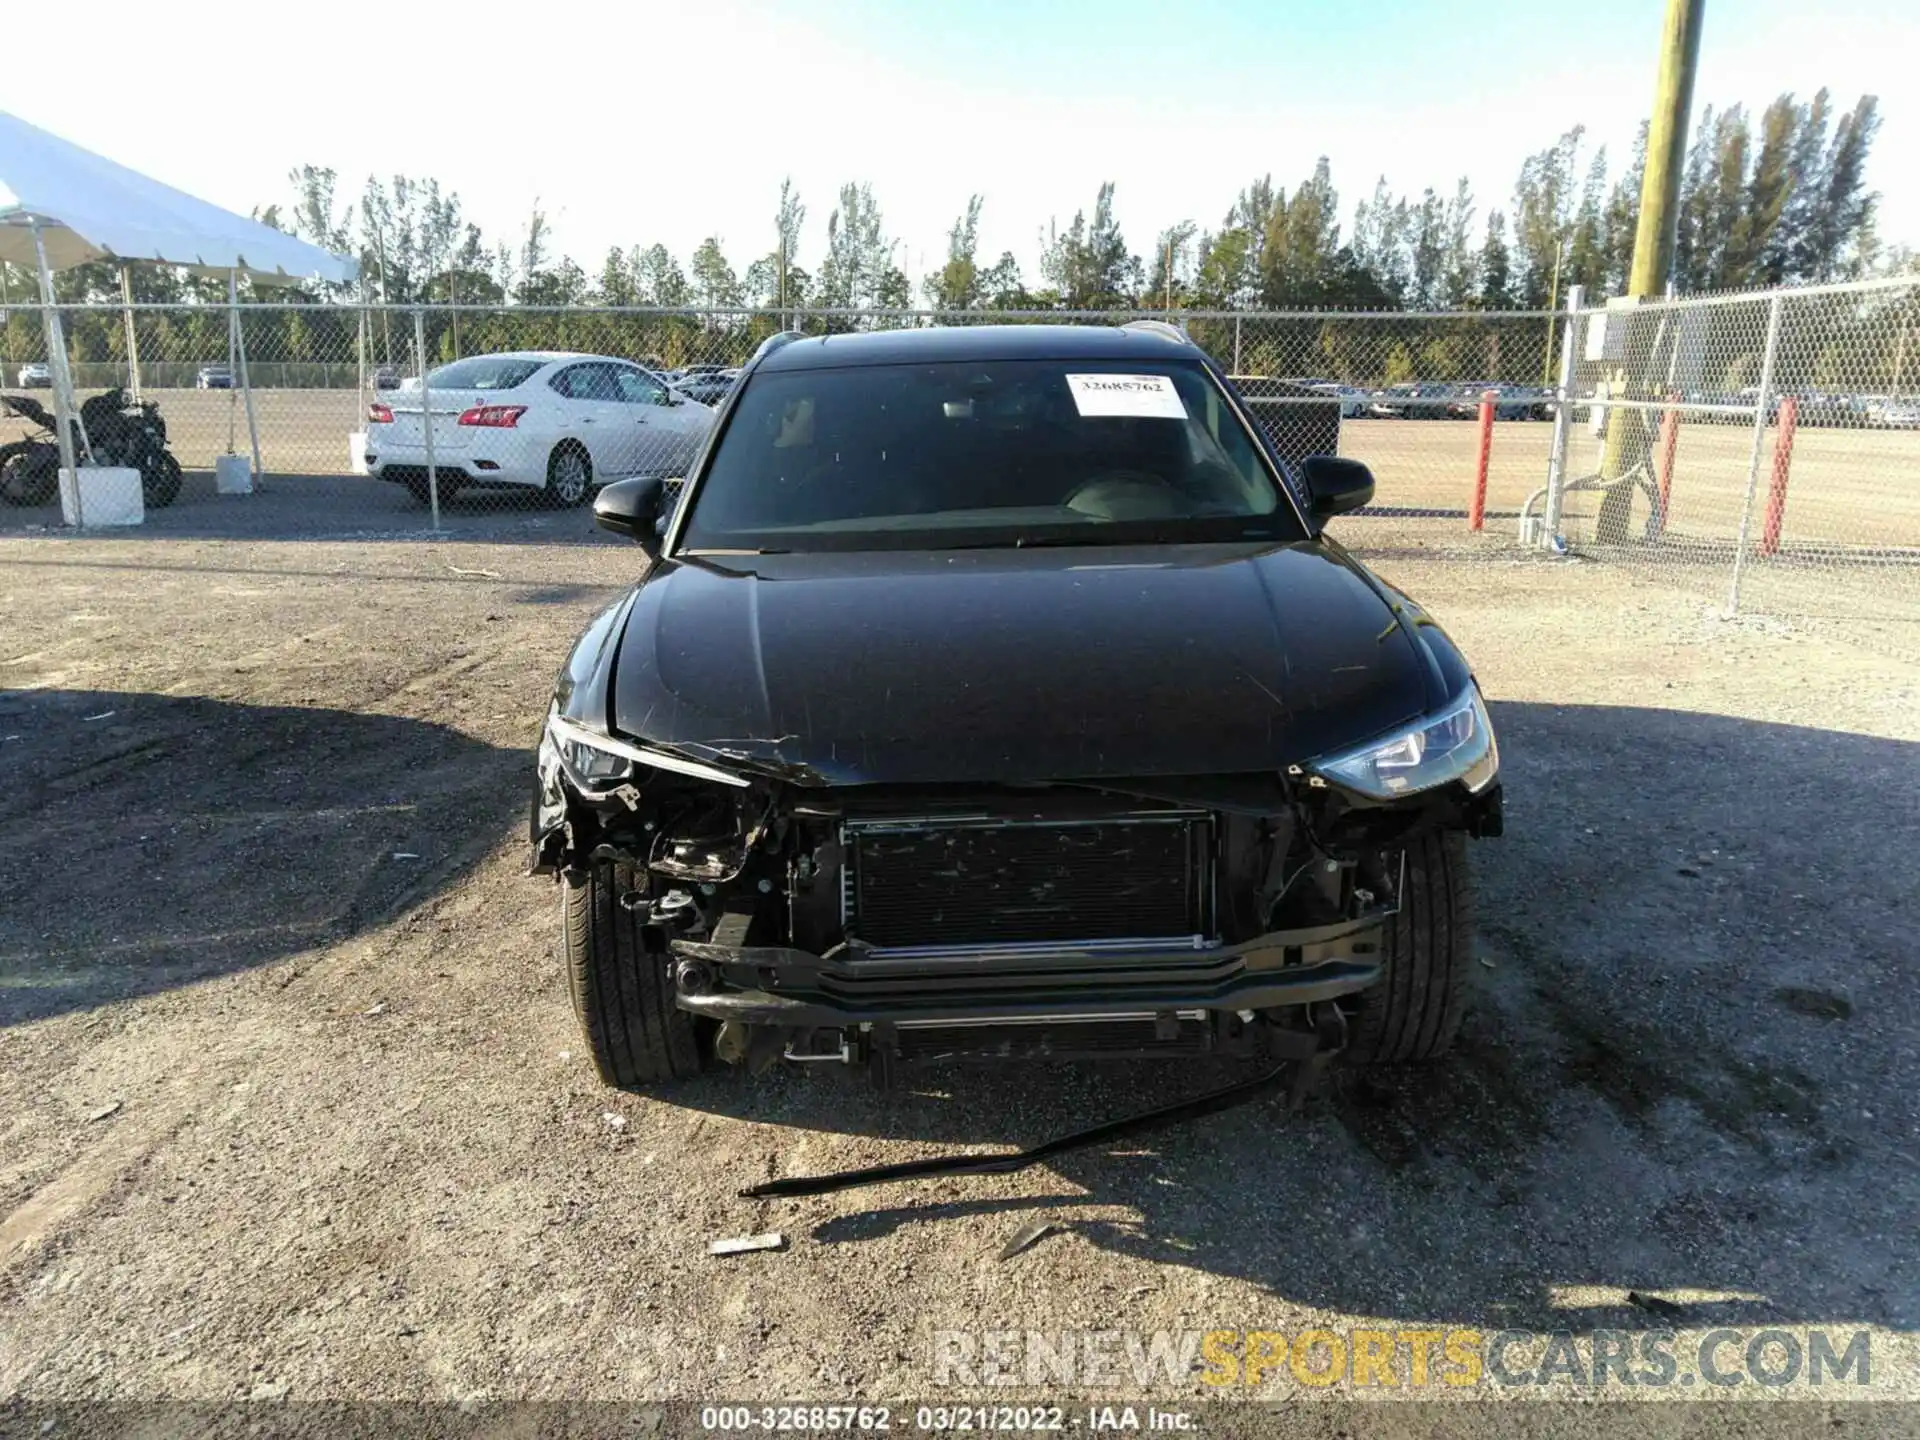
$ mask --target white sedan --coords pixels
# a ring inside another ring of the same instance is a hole
[[[428,500],[426,425],[430,417],[434,465],[442,501],[469,483],[544,489],[557,504],[579,505],[601,484],[634,475],[682,476],[715,418],[713,410],[678,393],[654,374],[630,362],[603,356],[547,352],[513,352],[465,358],[428,373],[423,407],[420,381],[410,380],[369,406],[366,446],[368,474],[405,485],[418,501]]]

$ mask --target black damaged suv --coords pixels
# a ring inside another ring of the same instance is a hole
[[[1313,1031],[1359,1062],[1429,1058],[1455,1034],[1470,962],[1471,901],[1464,838],[1500,833],[1499,756],[1468,662],[1431,619],[1322,532],[1328,519],[1368,503],[1374,480],[1361,463],[1324,456],[1284,464],[1210,358],[1169,325],[976,327],[768,340],[731,393],[668,519],[658,479],[610,484],[595,503],[599,524],[635,539],[653,560],[641,583],[592,622],[560,672],[539,751],[532,868],[560,878],[571,993],[600,1075],[628,1088],[693,1074],[715,1058],[756,1068],[786,1058],[894,1068],[919,1059],[1285,1054],[1286,1037]]]

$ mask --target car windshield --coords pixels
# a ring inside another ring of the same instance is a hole
[[[509,356],[479,356],[465,359],[440,367],[429,373],[426,384],[432,389],[487,391],[515,389],[546,364],[543,360]]]
[[[1249,433],[1203,365],[1175,360],[1140,366],[1088,360],[1016,360],[761,372],[749,378],[694,499],[680,544],[686,551],[888,549],[1307,538]]]

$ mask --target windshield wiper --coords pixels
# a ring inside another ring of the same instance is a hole
[[[962,550],[1007,549],[1118,543],[1105,536],[1042,536],[1020,535],[1005,539],[949,543],[931,547],[941,550]]]
[[[1184,538],[1178,535],[1114,535],[1109,526],[1091,527],[1092,533],[1049,535],[1020,535],[1008,540],[965,542],[939,546],[945,550],[1009,549],[1085,546],[1136,546],[1144,544],[1180,544],[1283,539],[1270,529],[1255,527],[1234,535],[1209,535],[1203,538]]]

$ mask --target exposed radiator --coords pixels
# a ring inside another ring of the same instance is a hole
[[[1213,844],[1210,816],[1180,812],[1071,821],[1015,821],[937,818],[849,822],[844,826],[843,918],[849,935],[882,950],[1016,946],[1052,942],[1178,941],[1212,935]]]

